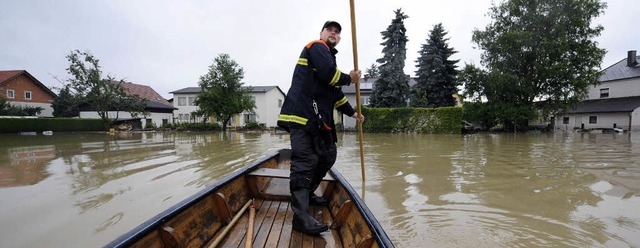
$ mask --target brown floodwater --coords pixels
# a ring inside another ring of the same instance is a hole
[[[362,181],[358,138],[354,133],[340,135],[337,167],[360,194],[397,247],[640,247],[640,133],[614,134],[485,134],[449,135],[364,134],[364,155],[366,180]],[[288,135],[269,133],[185,133],[127,133],[114,135],[98,133],[39,135],[34,136],[0,135],[0,247],[99,247],[158,213],[258,158],[289,146]]]

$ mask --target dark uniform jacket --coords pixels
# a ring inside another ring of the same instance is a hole
[[[322,124],[323,122],[330,130],[336,142],[335,125],[333,118],[333,108],[348,116],[352,116],[355,112],[340,87],[351,83],[351,76],[338,70],[335,57],[337,50],[330,48],[323,40],[315,40],[306,45],[302,52],[295,68],[291,86],[286,97],[278,119],[278,125],[288,131],[291,128],[302,128],[312,133],[317,133],[323,129]],[[314,108],[314,101],[316,102],[318,115]]]

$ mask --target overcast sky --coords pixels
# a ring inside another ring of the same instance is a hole
[[[215,57],[223,53],[229,54],[245,71],[243,83],[253,86],[278,86],[286,93],[289,88],[293,69],[302,48],[310,41],[318,38],[322,24],[327,20],[336,20],[342,24],[342,40],[338,47],[338,67],[346,72],[354,68],[349,4],[348,0],[307,1],[303,0],[200,0],[196,1],[106,0],[77,1],[61,0],[0,0],[0,70],[26,70],[50,88],[58,88],[63,85],[53,77],[64,81],[70,77],[65,70],[69,64],[65,56],[74,50],[88,51],[98,58],[103,72],[118,79],[151,86],[164,97],[173,98],[169,92],[186,87],[197,87],[200,76],[206,74]],[[355,0],[358,60],[359,68],[363,71],[382,56],[382,38],[380,32],[386,29],[394,17],[394,10],[401,8],[409,18],[405,20],[408,39],[405,73],[413,76],[418,52],[434,25],[441,22],[448,33],[449,45],[458,51],[452,58],[460,60],[460,68],[466,63],[480,64],[480,50],[474,48],[471,38],[473,29],[484,29],[491,20],[487,16],[492,0],[461,0],[439,1],[413,0]],[[597,40],[600,47],[608,50],[601,67],[605,68],[625,58],[628,50],[640,50],[640,33],[638,27],[640,0],[610,0],[604,14],[593,22],[606,28]]]

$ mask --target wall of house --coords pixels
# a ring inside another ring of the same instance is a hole
[[[630,130],[633,131],[640,131],[640,107],[638,108],[637,108],[631,113],[632,119],[631,127]]]
[[[11,102],[12,107],[13,106],[30,107],[41,107],[43,110],[36,116],[41,117],[53,117],[53,108],[50,103],[42,103],[22,102]]]
[[[355,129],[357,124],[355,119],[352,118],[348,116],[342,115],[344,129]],[[360,99],[361,97],[361,102],[362,106],[366,106],[369,104],[370,98],[370,93],[363,94],[361,91]],[[356,99],[356,95],[354,94],[347,94],[346,96],[349,102],[356,111],[357,111]],[[366,120],[366,115],[365,118]]]
[[[275,88],[265,93],[250,93],[255,98],[255,102],[256,108],[253,110],[256,115],[256,121],[264,125],[269,128],[277,126],[277,121],[285,96],[278,90]],[[246,111],[235,117],[234,119],[238,122],[232,122],[233,126],[241,127],[246,125],[245,119],[244,115],[250,113]]]
[[[589,89],[588,99],[601,99],[601,89],[609,88],[609,94],[608,98],[614,98],[636,96],[640,96],[640,87],[637,86],[640,85],[640,78],[634,78],[630,79],[620,80],[604,82],[596,86],[591,86]]]
[[[53,117],[53,108],[51,107],[54,97],[46,91],[30,78],[24,75],[21,75],[9,81],[0,87],[1,94],[6,97],[8,90],[13,90],[15,97],[13,98],[7,98],[8,102],[15,106],[42,107],[44,110],[37,116],[44,117]],[[25,99],[25,93],[26,91],[31,92],[31,99]]]
[[[569,123],[564,125],[563,120],[565,116],[559,115],[555,120],[555,131],[572,131],[576,128],[581,128],[583,123],[585,129],[609,128],[613,128],[615,123],[616,127],[626,130],[630,130],[630,121],[628,113],[594,113],[590,114],[565,115],[569,117]],[[589,123],[590,117],[595,115],[597,118],[597,123],[593,124]]]
[[[261,95],[262,103],[258,107],[256,112],[259,113],[258,119],[260,123],[265,123],[267,127],[277,127],[277,120],[283,104],[285,97],[280,91],[274,88],[265,94]],[[258,103],[258,96],[256,96],[256,100]]]
[[[198,107],[190,102],[189,98],[195,99],[197,96],[196,92],[192,94],[174,94],[173,102],[173,106],[178,109],[173,111],[173,116],[175,123],[184,123],[193,121],[190,117],[192,112],[197,111]],[[185,97],[185,105],[181,105],[180,98]],[[194,122],[201,122],[204,120],[201,118],[197,118]]]
[[[139,115],[135,118],[141,118],[142,125],[143,129],[146,125],[147,119],[151,119],[156,127],[162,127],[164,122],[171,123],[172,117],[172,113],[150,113],[145,116]],[[130,113],[126,112],[108,111],[108,117],[112,119],[126,119],[133,118]],[[102,118],[98,114],[98,112],[80,111],[80,118]]]

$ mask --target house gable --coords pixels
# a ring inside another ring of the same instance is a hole
[[[4,96],[11,102],[37,103],[50,104],[57,96],[56,94],[25,70],[11,70],[7,71],[0,71],[0,95]],[[14,98],[8,98],[7,93],[8,90],[12,90],[14,94]],[[29,99],[25,97],[26,93],[24,92],[29,92],[31,98]]]

